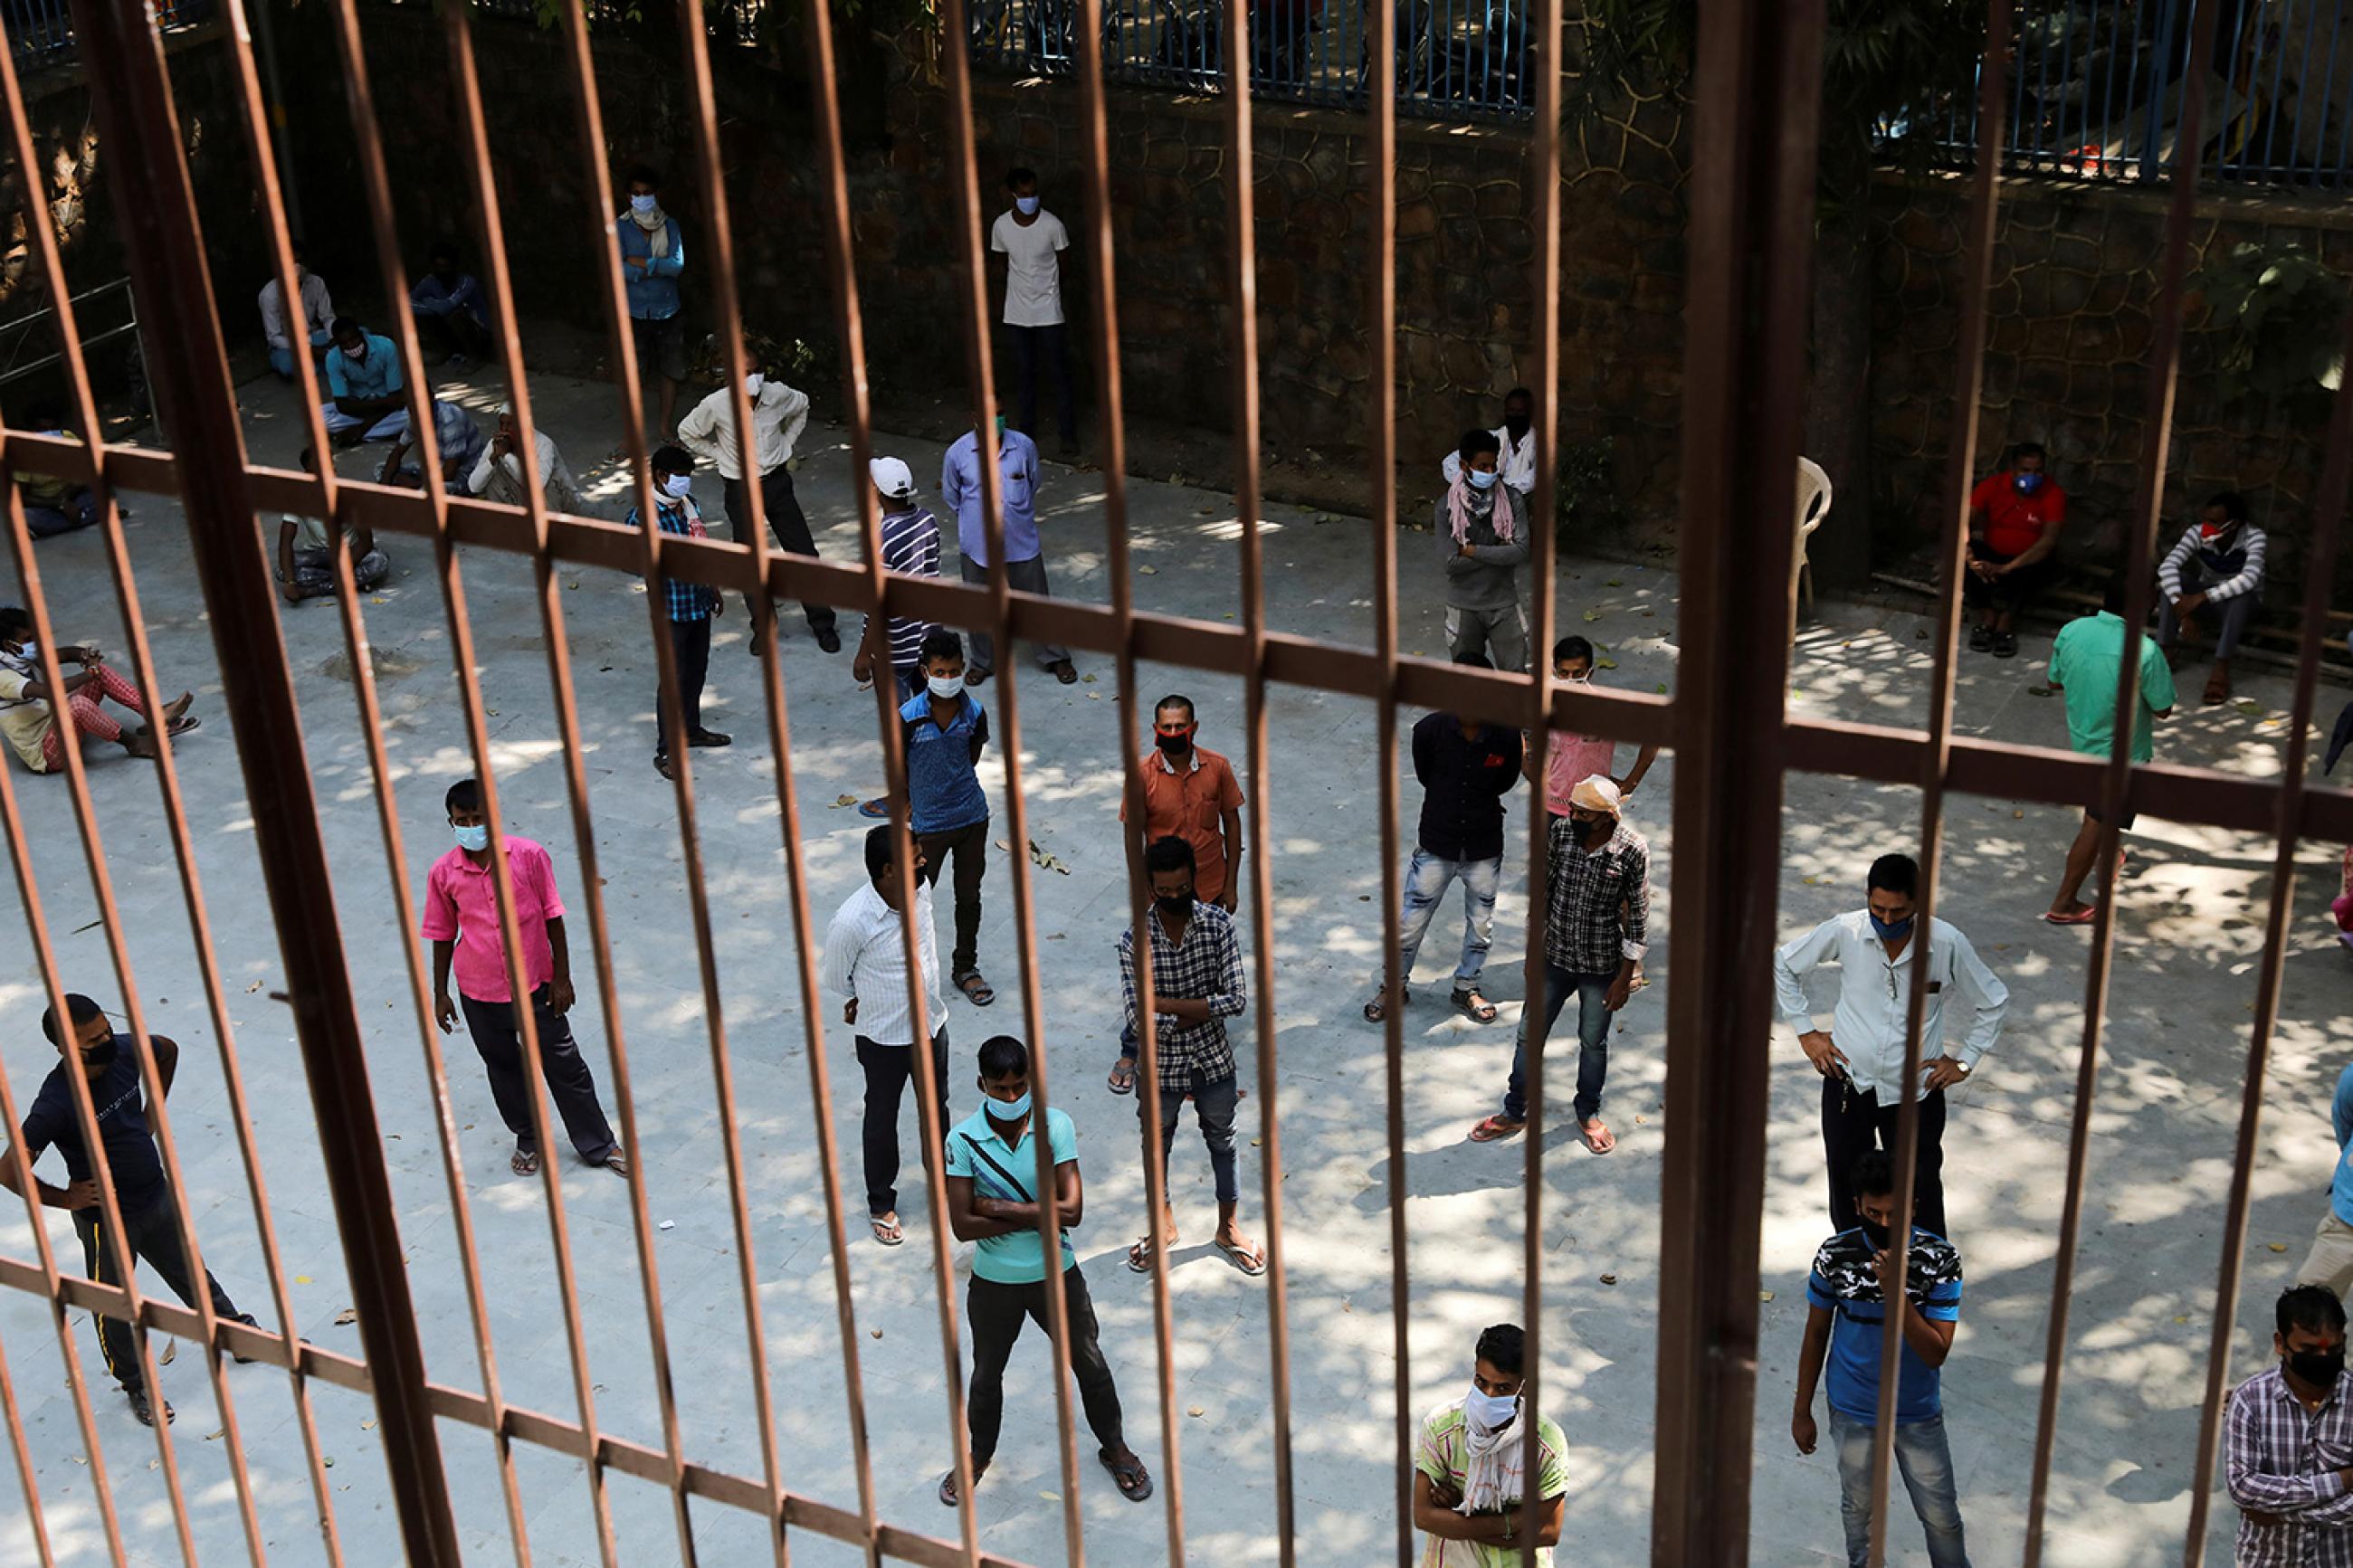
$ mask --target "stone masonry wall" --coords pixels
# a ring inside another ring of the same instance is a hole
[[[2077,564],[2099,570],[2118,558],[2131,513],[2146,419],[2150,341],[2165,221],[2163,197],[2131,192],[2013,181],[2001,193],[1977,475],[1991,471],[2012,442],[2042,441],[2072,500],[2063,552]],[[1952,410],[1966,182],[1917,184],[1889,179],[1875,192],[1873,559],[1888,564],[1915,555],[1934,541]],[[2216,367],[2226,337],[2200,296],[2189,299],[2159,548],[2168,548],[2204,496],[2229,488],[2246,493],[2255,518],[2272,532],[2272,582],[2296,582],[2321,464],[2326,402],[2289,411],[2233,403]],[[2191,270],[2241,243],[2297,244],[2337,272],[2353,275],[2353,215],[2303,199],[2224,197],[2205,204],[2193,230]],[[2272,594],[2274,615],[2290,608],[2286,595]]]

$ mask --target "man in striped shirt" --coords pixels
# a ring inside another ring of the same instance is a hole
[[[2158,645],[2169,650],[2186,635],[2197,636],[2196,614],[2211,605],[2218,624],[2214,665],[2201,700],[2208,705],[2219,705],[2231,696],[2231,663],[2242,633],[2259,605],[2267,551],[2267,532],[2250,522],[2244,497],[2226,490],[2212,497],[2201,509],[2199,521],[2189,528],[2158,567],[2160,592]]]
[[[2274,1363],[2241,1384],[2231,1396],[2226,1436],[2226,1485],[2242,1515],[2234,1555],[2238,1568],[2353,1568],[2353,1405],[2343,1378],[2348,1321],[2341,1301],[2322,1285],[2296,1285],[2280,1295],[2275,1307]]]
[[[885,572],[935,580],[939,575],[942,542],[936,517],[918,503],[913,474],[905,461],[890,456],[871,458],[868,470],[880,498],[881,558]],[[877,655],[887,650],[901,701],[912,700],[922,679],[918,668],[923,642],[938,626],[920,618],[892,615],[880,622],[869,616],[851,672],[862,689],[875,679]]]

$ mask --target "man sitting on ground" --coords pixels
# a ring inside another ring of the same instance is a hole
[[[330,437],[339,446],[396,439],[406,433],[409,416],[403,393],[405,384],[397,349],[390,339],[365,331],[354,319],[338,317],[332,329],[334,348],[324,357],[329,402],[322,407],[322,416]]]
[[[281,513],[277,547],[277,567],[281,594],[291,604],[309,598],[333,596],[339,590],[333,562],[334,526],[330,521],[305,514]],[[389,559],[375,547],[371,527],[356,522],[345,530],[350,542],[355,585],[364,593],[379,586],[389,574]],[[318,473],[316,450],[306,447],[300,456],[302,468],[310,473]]]
[[[410,301],[422,348],[430,353],[440,353],[452,364],[470,357],[482,361],[491,358],[492,343],[484,291],[474,275],[461,271],[456,246],[444,242],[436,245],[431,253],[431,268],[413,286]]]
[[[29,770],[45,774],[63,771],[67,733],[56,724],[54,697],[37,661],[30,616],[18,606],[0,606],[0,732]],[[100,708],[100,698],[109,698],[135,714],[145,715],[145,701],[135,686],[107,664],[95,645],[58,647],[58,664],[79,663],[83,672],[64,678],[64,689],[75,733],[118,742],[131,757],[153,758],[159,752],[151,727],[144,725],[128,732]],[[185,691],[163,710],[171,734],[176,735],[197,727],[197,721],[185,716],[193,694]]]
[[[519,432],[512,404],[498,409],[496,433],[478,455],[463,484],[467,493],[500,504],[523,507],[527,505],[523,466],[519,454]],[[589,510],[568,467],[551,437],[543,430],[534,430],[533,442],[543,498],[549,510],[587,516]]]
[[[2201,698],[2208,707],[2226,702],[2232,692],[2231,666],[2241,637],[2259,605],[2267,553],[2267,532],[2249,521],[2247,503],[2236,491],[2213,495],[2202,507],[2199,522],[2189,528],[2157,568],[2160,592],[2158,643],[2169,652],[2186,636],[2197,636],[2197,613],[2211,607],[2217,620],[2214,666]]]

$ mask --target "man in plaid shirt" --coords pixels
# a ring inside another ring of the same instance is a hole
[[[1607,1070],[1609,1020],[1627,1002],[1647,942],[1648,849],[1646,841],[1622,823],[1620,792],[1609,776],[1594,775],[1580,782],[1571,794],[1569,816],[1553,818],[1550,829],[1544,997],[1524,1013],[1520,1037],[1500,1114],[1484,1118],[1469,1134],[1474,1142],[1492,1142],[1518,1133],[1525,1125],[1525,1070],[1530,1023],[1541,1010],[1543,1037],[1547,1037],[1569,994],[1579,998],[1579,1059],[1574,1110],[1585,1145],[1596,1155],[1614,1149],[1614,1136],[1598,1114]]]
[[[2324,1286],[2299,1285],[2284,1291],[2275,1304],[2274,1364],[2239,1385],[2231,1397],[2226,1440],[2226,1482],[2232,1498],[2242,1512],[2234,1552],[2238,1568],[2353,1568],[2353,1402],[2343,1381],[2348,1321],[2340,1300]]]
[[[662,580],[688,746],[722,748],[732,743],[732,737],[702,727],[701,707],[710,653],[712,620],[722,612],[722,599],[716,589],[665,574]],[[679,446],[664,445],[650,458],[658,524],[663,532],[699,539],[708,536],[689,486],[694,459]],[[669,751],[670,736],[667,701],[658,684],[655,769],[666,778],[674,776]],[[633,505],[622,522],[632,529],[643,527],[639,509]]]
[[[1150,945],[1155,1070],[1159,1089],[1160,1135],[1166,1198],[1167,1165],[1182,1103],[1191,1098],[1213,1167],[1220,1216],[1214,1245],[1243,1273],[1256,1277],[1266,1268],[1261,1248],[1238,1230],[1239,1185],[1233,1137],[1239,1094],[1235,1059],[1221,1020],[1241,1015],[1247,1006],[1247,986],[1231,914],[1217,904],[1196,900],[1194,847],[1181,836],[1154,839],[1144,857],[1155,902],[1145,921]],[[1134,930],[1118,941],[1121,979],[1128,1031],[1142,1040]],[[1139,1274],[1151,1268],[1151,1244],[1148,1235],[1130,1248],[1128,1266]],[[1177,1236],[1172,1207],[1166,1213],[1166,1236],[1172,1247]]]

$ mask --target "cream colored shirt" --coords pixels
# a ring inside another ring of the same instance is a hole
[[[753,405],[753,421],[758,471],[763,475],[789,461],[808,418],[809,401],[805,394],[776,380],[767,380]],[[723,479],[740,479],[744,476],[733,416],[733,389],[723,387],[703,399],[678,426],[679,443],[698,457],[716,464]]]
[[[522,465],[513,453],[494,461],[491,444],[485,445],[465,483],[469,494],[497,503],[522,507],[526,505]],[[543,431],[534,431],[534,443],[545,503],[551,510],[585,515],[588,510],[567,465],[550,437]]]

